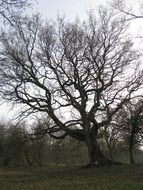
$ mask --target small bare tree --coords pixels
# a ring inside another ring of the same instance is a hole
[[[105,149],[105,150],[109,156],[110,160],[113,161],[114,161],[114,156],[121,148],[122,141],[121,132],[120,133],[121,129],[120,128],[114,119],[113,120],[110,124],[105,126],[102,128],[101,128],[99,136],[99,142],[101,142],[103,147],[101,148]]]
[[[132,104],[134,103],[129,103],[124,106],[122,110],[120,110],[117,116],[117,119],[118,123],[122,136],[124,140],[128,146],[129,153],[130,157],[130,164],[135,163],[134,156],[134,150],[135,146],[140,144],[142,142],[143,126],[143,101],[141,100],[137,101],[139,102]]]
[[[112,162],[104,156],[97,141],[98,132],[100,128],[110,123],[113,117],[129,99],[133,97],[133,93],[138,90],[142,82],[142,76],[138,70],[139,66],[138,55],[132,47],[133,43],[127,36],[124,22],[118,22],[111,12],[108,14],[106,10],[100,10],[97,20],[92,13],[88,21],[83,23],[77,20],[73,23],[67,23],[60,18],[57,23],[48,22],[44,25],[37,15],[32,18],[17,18],[15,26],[10,31],[2,33],[2,42],[0,77],[0,84],[1,94],[5,100],[26,105],[21,111],[21,116],[37,112],[41,112],[47,114],[51,119],[51,123],[46,128],[45,133],[49,133],[53,138],[63,138],[68,135],[78,140],[85,142],[87,146],[90,160],[88,165],[91,167],[98,165],[110,165]]]

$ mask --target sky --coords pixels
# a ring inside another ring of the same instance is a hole
[[[64,15],[65,16],[70,20],[78,16],[79,17],[82,19],[83,19],[86,17],[86,13],[89,9],[93,9],[99,6],[99,5],[103,5],[109,1],[107,0],[37,0],[37,2],[34,1],[36,0],[32,0],[34,3],[34,12],[35,10],[37,11],[41,13],[42,13],[43,16],[48,18],[49,19],[56,19],[56,18],[58,14],[62,16]]]

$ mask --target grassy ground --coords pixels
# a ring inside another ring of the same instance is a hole
[[[19,168],[15,169],[11,168],[0,168],[0,190],[143,190],[143,165],[120,165],[116,166],[91,169],[67,168],[61,168],[63,167],[55,168],[52,167],[48,168],[43,167],[39,168]]]

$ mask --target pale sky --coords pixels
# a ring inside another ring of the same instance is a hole
[[[99,6],[100,5],[104,5],[109,2],[107,1],[109,0],[37,0],[37,3],[34,3],[34,10],[38,11],[38,12],[42,13],[43,16],[48,18],[49,19],[56,19],[57,15],[57,14],[64,15],[69,19],[72,19],[78,16],[79,17],[82,19],[83,19],[86,17],[86,13],[89,9],[93,9]],[[35,0],[32,1],[35,2]]]

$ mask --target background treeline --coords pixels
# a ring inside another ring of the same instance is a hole
[[[82,165],[88,162],[88,158],[87,149],[86,144],[80,141],[76,141],[69,136],[61,140],[57,140],[51,137],[48,133],[43,135],[42,132],[46,127],[46,120],[41,118],[41,120],[36,120],[30,128],[27,124],[23,122],[16,124],[11,123],[13,122],[0,122],[0,166],[11,166],[46,165]],[[143,104],[141,99],[133,104],[129,103],[124,106],[116,115],[110,125],[104,126],[100,131],[98,135],[98,140],[101,148],[104,153],[110,160],[115,161],[119,161],[125,163],[139,163],[143,161],[142,142],[142,124],[143,118],[142,114],[143,110]]]
[[[62,141],[57,141],[53,139],[48,135],[45,135],[45,136],[41,138],[37,137],[38,138],[33,138],[27,135],[28,132],[23,124],[15,125],[8,123],[2,123],[1,121],[0,126],[0,165],[3,166],[15,166],[40,165],[40,166],[44,165],[55,164],[53,165],[65,164],[68,166],[69,164],[74,165],[81,163],[84,163],[86,159],[87,160],[85,152],[86,150],[85,146],[80,142],[75,141],[70,138],[67,138]],[[82,156],[85,155],[85,157]]]

